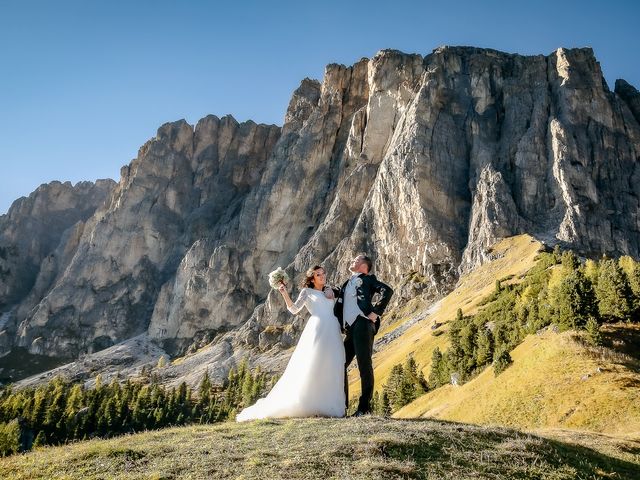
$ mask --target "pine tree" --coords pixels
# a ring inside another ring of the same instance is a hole
[[[403,380],[400,400],[403,406],[408,404],[426,392],[428,388],[427,383],[415,360],[412,355],[409,355],[403,368]]]
[[[63,440],[65,435],[62,433],[64,422],[64,414],[66,403],[66,393],[67,385],[61,380],[55,380],[50,384],[50,388],[52,387],[48,394],[52,399],[47,408],[45,415],[44,425],[49,435],[49,440],[55,442]]]
[[[442,353],[440,351],[440,347],[435,347],[431,356],[431,372],[429,372],[429,386],[432,388],[437,388],[442,386],[446,384],[446,382],[443,382],[443,377],[442,372],[444,369]],[[447,371],[447,377],[449,375]]]
[[[167,364],[168,363],[167,359],[165,355],[161,355],[158,360],[156,367],[159,369],[160,369],[164,368]]]
[[[380,415],[381,411],[380,396],[377,390],[375,390],[373,394],[371,403],[373,412],[376,414]]]
[[[598,277],[598,264],[595,260],[587,259],[584,266],[584,274],[586,278],[590,281],[592,285],[596,285]]]
[[[602,338],[599,327],[598,323],[594,317],[590,317],[586,323],[585,329],[586,329],[588,341],[593,346],[598,346],[602,344]]]
[[[209,414],[209,409],[211,401],[212,387],[208,372],[206,369],[198,389],[198,401],[195,410],[194,419],[202,423],[206,423],[210,421]]]
[[[475,339],[477,331],[477,326],[473,323],[469,323],[461,328],[459,335],[459,343],[464,361],[461,361],[458,365],[458,369],[463,375],[465,378],[474,369],[476,364],[474,354],[476,350]]]
[[[619,262],[620,266],[625,273],[628,281],[631,292],[631,305],[632,311],[631,316],[633,320],[640,321],[640,265],[630,257],[625,256],[620,258]]]
[[[261,397],[265,389],[266,375],[257,367],[254,377],[252,395],[252,399],[251,404],[256,400]]]
[[[43,430],[40,430],[36,436],[32,446],[34,448],[36,448],[44,446],[47,444],[46,435]]]
[[[539,309],[537,301],[534,301],[530,306],[528,310],[527,316],[526,327],[527,325],[526,332],[532,334],[538,331],[542,327],[539,315]]]
[[[493,356],[493,345],[491,331],[484,326],[478,330],[476,337],[476,347],[475,356],[477,365],[481,367],[485,365],[491,361]]]
[[[148,428],[146,423],[149,411],[151,401],[150,396],[150,386],[143,386],[138,392],[134,406],[132,415],[133,419],[134,428],[140,430]]]
[[[392,368],[386,384],[383,389],[387,394],[390,406],[392,411],[396,411],[404,405],[403,400],[404,377],[403,372],[403,368],[401,364],[395,364]]]
[[[497,351],[494,355],[494,359],[493,363],[494,367],[494,373],[496,377],[505,370],[512,362],[512,360],[508,350],[503,348],[503,349]]]
[[[381,397],[381,415],[386,416],[390,416],[392,413],[388,395],[384,390]]]
[[[572,271],[577,269],[579,265],[579,261],[573,251],[567,250],[562,253],[560,259],[562,266],[569,271]]]
[[[77,438],[75,435],[75,431],[78,424],[77,415],[83,407],[84,393],[81,384],[77,384],[72,386],[67,398],[62,419],[63,417],[63,422],[66,427],[66,432],[65,439],[72,438]]]
[[[254,377],[250,372],[245,373],[241,389],[242,391],[242,404],[244,408],[250,405],[254,402],[253,396],[254,388]]]
[[[553,292],[554,306],[557,313],[557,320],[560,327],[564,329],[576,329],[585,325],[588,318],[595,314],[595,299],[591,284],[578,268],[571,271],[564,277],[562,281]]]
[[[614,260],[607,259],[600,262],[599,269],[598,280],[595,288],[599,312],[602,318],[612,321],[629,321],[632,310],[631,298],[632,296],[631,290],[625,274],[619,266]]]
[[[118,412],[116,401],[116,397],[112,396],[106,399],[104,410],[104,421],[108,433],[118,432],[120,427],[119,423]]]
[[[0,424],[0,456],[7,456],[19,452],[21,447],[20,441],[21,431],[19,423],[17,419],[15,419],[5,424]]]
[[[41,428],[44,424],[47,406],[46,390],[42,387],[39,387],[36,391],[34,397],[33,408],[31,412],[30,419],[30,424],[35,428]]]

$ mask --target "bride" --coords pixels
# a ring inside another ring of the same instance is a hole
[[[238,414],[236,420],[240,422],[254,419],[321,416],[341,417],[345,414],[344,373],[345,354],[339,324],[333,313],[334,299],[333,291],[326,285],[326,274],[323,267],[315,266],[307,271],[299,296],[295,303],[290,298],[285,285],[281,284],[279,290],[283,297],[290,312],[296,315],[304,306],[311,314],[297,345],[282,376],[266,397],[261,399]]]

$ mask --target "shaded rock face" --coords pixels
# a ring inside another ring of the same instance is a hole
[[[83,223],[88,219],[105,200],[108,194],[115,184],[112,180],[99,180],[95,182],[79,182],[74,186],[69,182],[62,183],[57,181],[42,185],[29,196],[18,199],[14,202],[6,215],[0,216],[0,308],[4,308],[22,298],[31,290],[41,269],[48,270],[55,261],[54,252],[59,245],[72,240],[83,227]]]
[[[204,238],[218,238],[231,218],[236,215],[243,198],[258,181],[267,156],[280,134],[279,127],[259,125],[252,122],[240,124],[230,117],[219,118],[211,116],[201,120],[195,128],[182,121],[163,125],[156,136],[141,148],[137,159],[122,169],[120,181],[105,204],[85,225],[74,255],[53,287],[26,316],[19,325],[15,345],[28,348],[30,352],[67,357],[101,350],[123,340],[147,331],[156,302],[164,284],[171,285],[181,263],[188,263],[195,241]]]
[[[610,92],[591,49],[560,49],[548,56],[523,56],[466,47],[441,47],[425,57],[387,50],[350,66],[328,65],[322,83],[306,78],[292,96],[282,128],[207,116],[194,129],[184,121],[164,125],[127,168],[105,207],[97,211],[77,236],[75,255],[50,292],[25,317],[14,343],[53,355],[97,350],[145,331],[174,354],[182,352],[197,339],[203,343],[219,338],[217,358],[236,356],[239,350],[290,346],[303,321],[296,319],[288,329],[291,319],[277,293],[269,290],[266,274],[281,265],[297,280],[310,265],[324,263],[332,284],[345,280],[350,257],[363,250],[376,259],[376,274],[391,285],[400,286],[409,275],[420,276],[419,289],[397,289],[396,303],[418,293],[434,299],[452,288],[459,275],[485,261],[487,248],[501,237],[527,232],[549,242],[560,242],[585,254],[640,254],[639,194],[640,134],[636,90],[622,83]]]

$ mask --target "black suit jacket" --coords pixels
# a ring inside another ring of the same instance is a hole
[[[378,332],[380,325],[380,318],[389,302],[393,294],[393,288],[380,281],[373,275],[360,274],[358,278],[362,281],[356,288],[356,295],[358,307],[366,317],[372,312],[378,315],[375,324],[375,332]],[[348,283],[348,279],[340,289],[335,289],[336,301],[334,308],[334,313],[340,323],[342,329],[344,327],[343,310],[345,289]],[[379,294],[379,297],[374,304],[373,298],[375,294]]]

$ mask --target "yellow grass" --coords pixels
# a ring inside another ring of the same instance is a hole
[[[577,341],[573,332],[555,333],[547,330],[539,335],[530,335],[511,354],[514,363],[497,378],[490,367],[468,383],[458,387],[449,385],[432,391],[395,413],[397,418],[426,417],[490,425],[504,425],[523,429],[556,428],[580,429],[634,437],[640,437],[640,373],[619,363],[613,363],[605,356],[595,356],[590,348]]]

